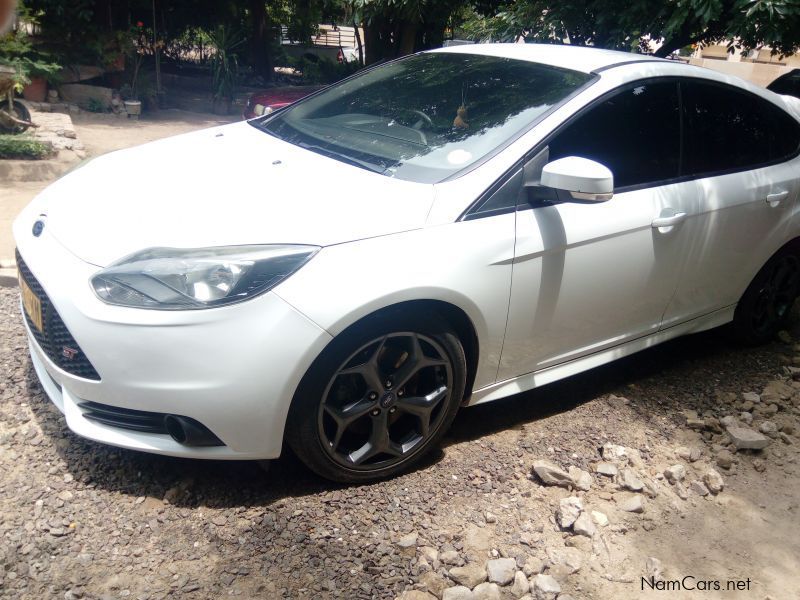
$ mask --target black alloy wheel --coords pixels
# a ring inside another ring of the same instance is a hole
[[[455,334],[447,328],[418,322],[402,324],[415,327],[368,327],[361,332],[336,339],[315,364],[301,385],[292,407],[287,437],[296,454],[315,472],[330,479],[350,482],[375,480],[393,475],[407,468],[440,438],[454,417],[463,395],[466,369],[463,350]]]

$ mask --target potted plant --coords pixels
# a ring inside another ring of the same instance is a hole
[[[230,114],[239,73],[239,66],[237,53],[244,44],[244,39],[240,32],[234,31],[224,25],[220,25],[210,35],[213,48],[213,54],[211,58],[211,64],[213,87],[212,91],[213,95],[214,111],[218,112],[218,103],[224,102],[225,114]]]
[[[18,30],[0,37],[0,62],[15,69],[17,74],[15,83],[17,92],[22,93],[26,100],[34,102],[45,102],[47,95],[47,85],[49,79],[55,79],[60,71],[61,67],[50,59],[48,54],[35,49],[27,35],[23,30]]]

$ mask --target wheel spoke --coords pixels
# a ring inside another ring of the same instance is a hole
[[[349,459],[355,464],[360,464],[372,457],[383,452],[393,453],[394,448],[389,436],[388,425],[388,411],[382,411],[377,415],[372,417],[371,422],[372,429],[368,439],[361,447],[349,454]]]
[[[340,371],[339,375],[357,374],[363,377],[367,386],[371,391],[380,392],[384,386],[384,379],[380,371],[378,364],[378,360],[380,353],[386,342],[387,338],[383,338],[372,355],[369,360],[361,365]]]
[[[393,382],[395,389],[399,389],[406,385],[414,375],[424,368],[434,366],[444,366],[446,362],[440,359],[433,359],[425,356],[421,346],[417,335],[411,336],[412,342],[412,347],[406,359],[400,367],[392,376]]]
[[[426,437],[429,432],[431,414],[434,408],[446,397],[449,389],[445,386],[441,386],[426,396],[420,397],[409,397],[398,400],[397,404],[398,408],[419,418],[421,426],[421,434]]]

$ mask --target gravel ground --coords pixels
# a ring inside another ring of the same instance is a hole
[[[9,598],[328,598],[480,599],[532,597],[554,599],[667,597],[643,592],[643,576],[656,584],[690,575],[701,580],[750,579],[749,591],[696,593],[669,597],[798,599],[800,586],[800,471],[797,464],[800,384],[791,380],[800,358],[789,334],[767,347],[747,349],[731,346],[719,331],[673,342],[588,373],[514,398],[462,411],[443,447],[417,470],[393,480],[369,486],[339,487],[314,477],[287,454],[266,473],[255,464],[190,461],[149,455],[97,445],[73,435],[40,388],[29,361],[16,290],[0,289],[0,597]],[[766,433],[764,451],[737,450],[727,428],[749,425]]]

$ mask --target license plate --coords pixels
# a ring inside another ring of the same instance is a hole
[[[41,332],[43,331],[42,306],[41,301],[20,275],[19,278],[19,285],[21,293],[23,307],[26,314],[35,327]]]

